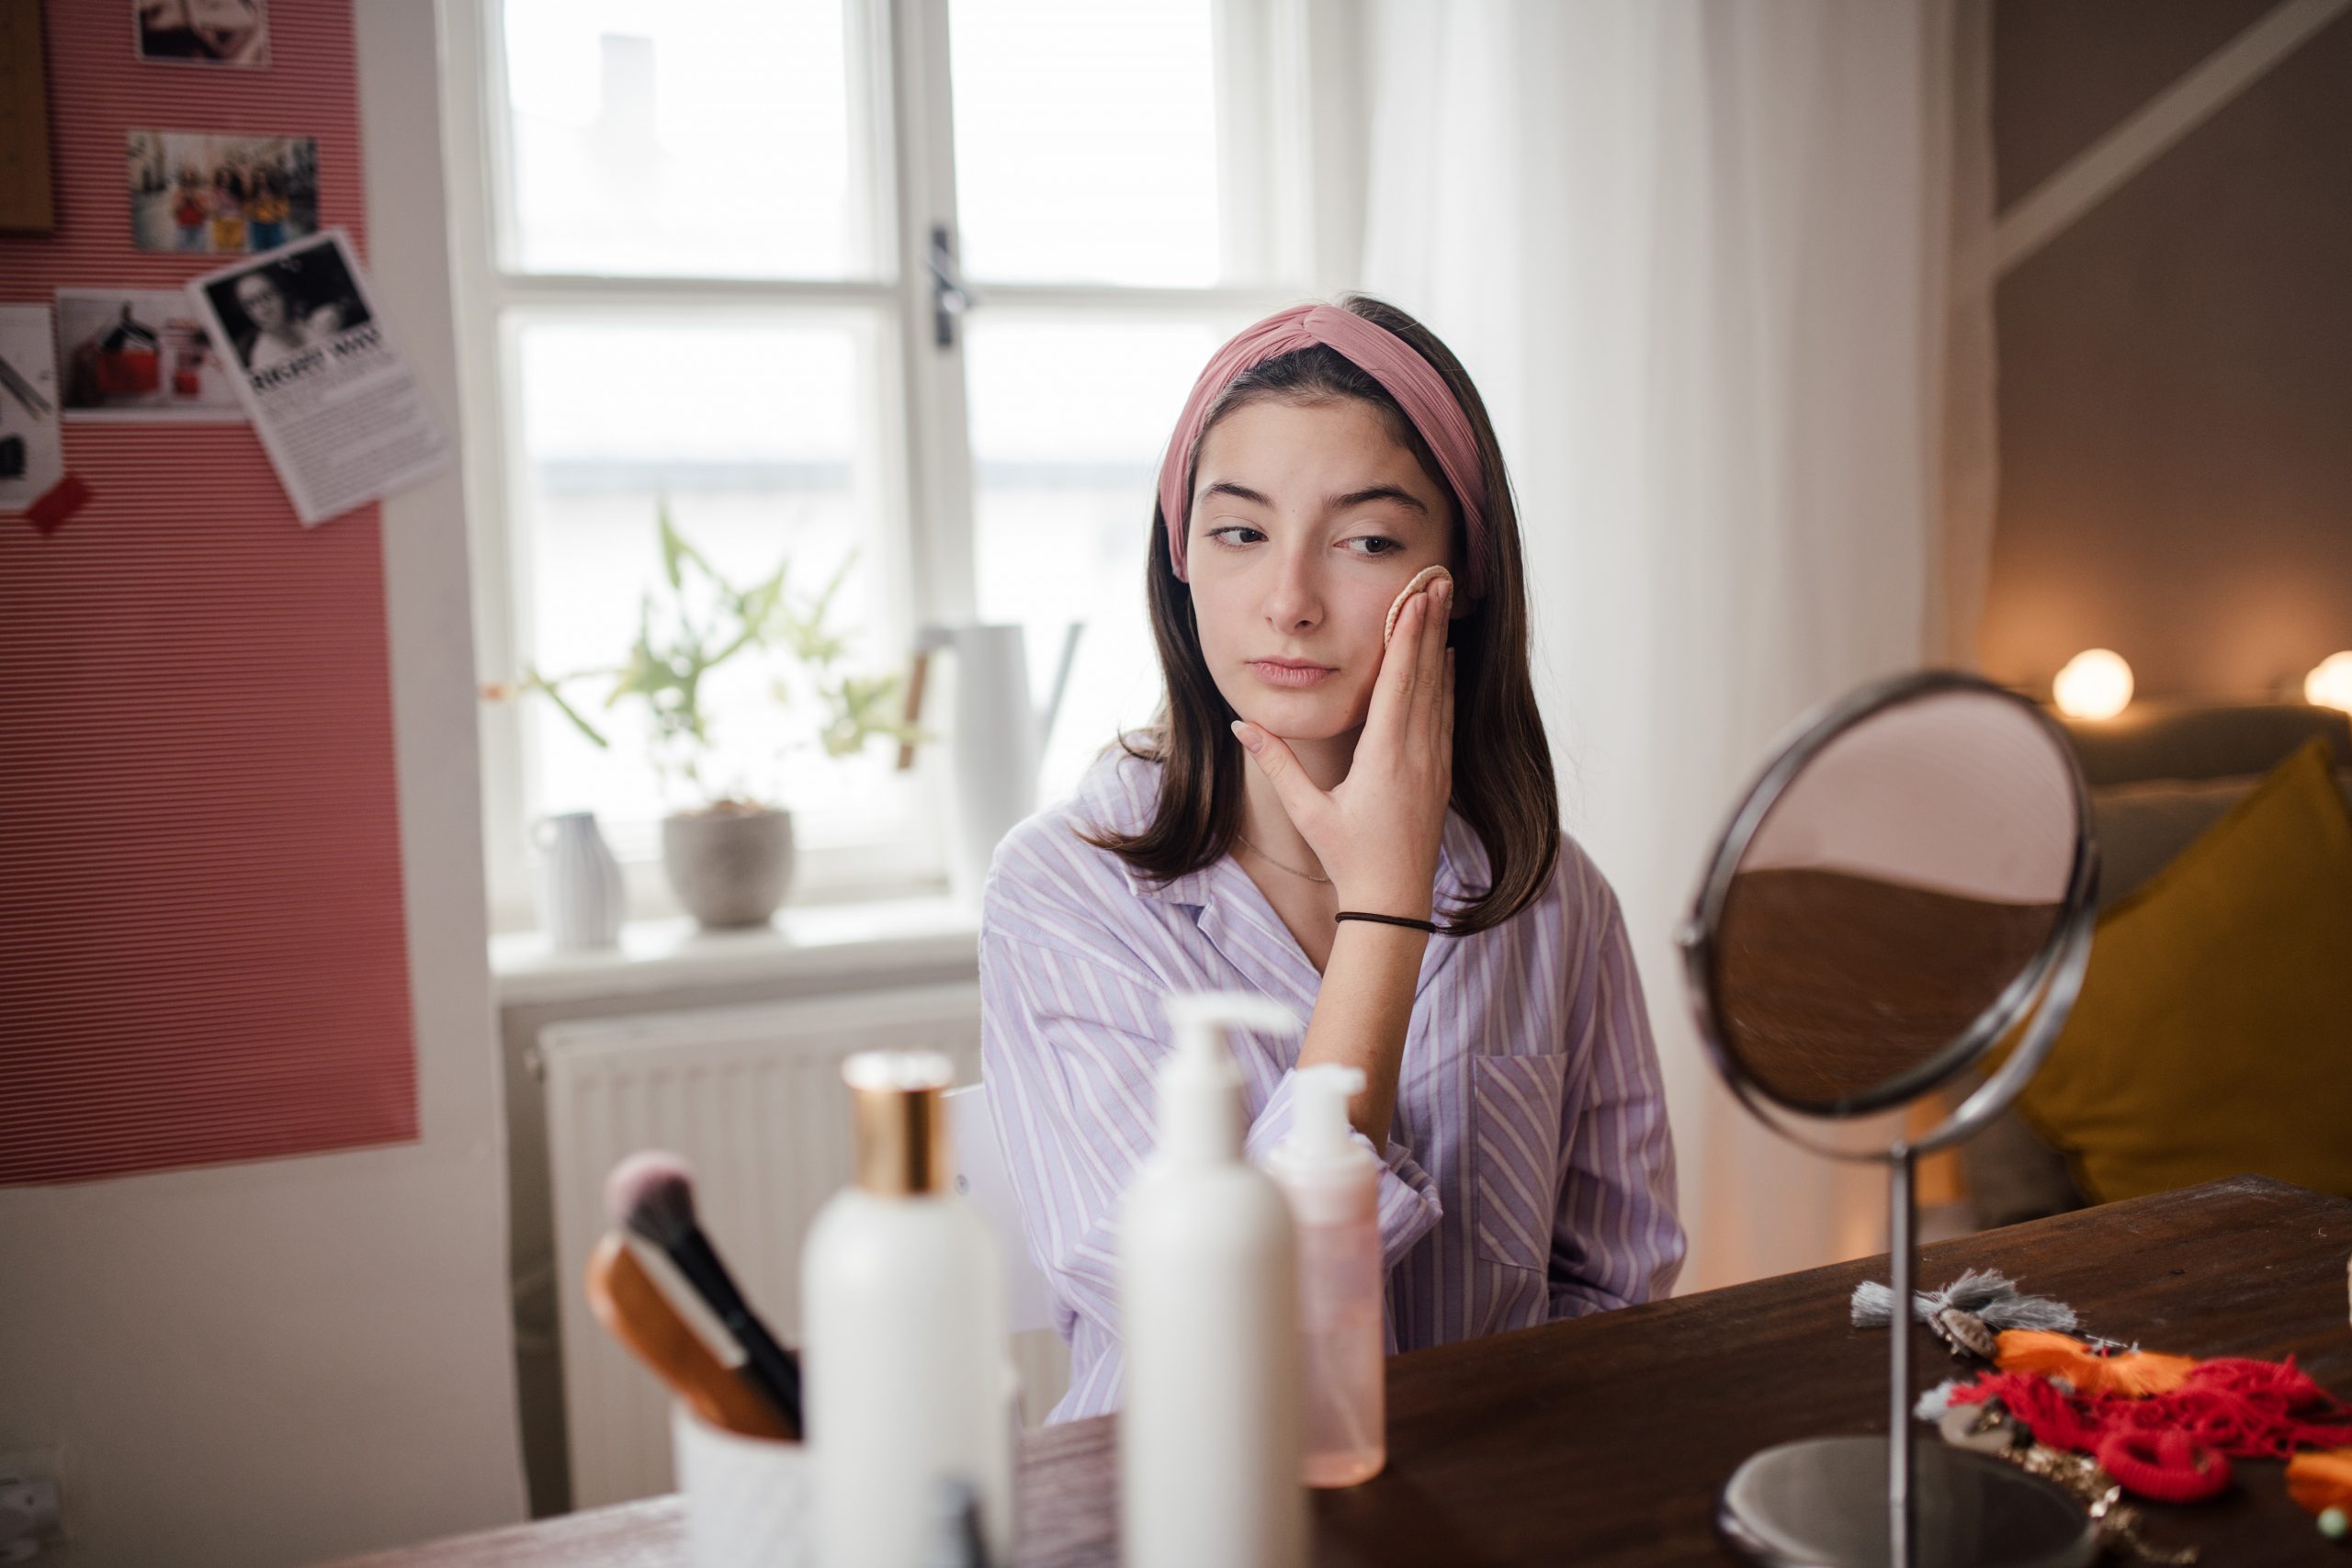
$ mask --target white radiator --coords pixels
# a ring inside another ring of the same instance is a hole
[[[748,1298],[786,1344],[799,1342],[798,1250],[818,1207],[850,1177],[852,1120],[839,1064],[855,1051],[878,1048],[942,1050],[956,1062],[959,1083],[979,1078],[978,987],[966,984],[553,1025],[542,1032],[570,1472],[573,1506],[586,1507],[672,1490],[667,1395],[593,1318],[582,1285],[588,1254],[607,1227],[602,1188],[613,1165],[640,1148],[672,1149],[694,1167],[698,1216]],[[1051,1333],[1025,1337],[1014,1347],[1033,1421],[1058,1396],[1067,1361]],[[707,1316],[696,1317],[726,1360],[738,1359]],[[682,1286],[672,1296],[693,1311]]]

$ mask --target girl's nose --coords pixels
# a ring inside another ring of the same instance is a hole
[[[1282,557],[1275,569],[1276,576],[1266,601],[1265,613],[1270,624],[1286,633],[1312,626],[1319,617],[1320,590],[1314,579],[1313,565],[1302,555]]]

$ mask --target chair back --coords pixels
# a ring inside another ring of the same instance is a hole
[[[942,1098],[947,1114],[954,1165],[954,1189],[972,1201],[996,1232],[1006,1275],[1008,1332],[1014,1335],[1054,1326],[1045,1277],[1033,1262],[1026,1246],[1020,1204],[998,1141],[985,1082],[951,1089]]]

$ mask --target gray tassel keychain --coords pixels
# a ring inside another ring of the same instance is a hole
[[[1951,1283],[1934,1292],[1914,1292],[1913,1314],[1953,1348],[1955,1357],[1972,1355],[1989,1361],[1995,1357],[1999,1331],[2013,1328],[2074,1332],[2079,1322],[2072,1307],[2053,1299],[2022,1294],[2012,1281],[1996,1270],[1968,1269]],[[1865,1280],[1856,1286],[1851,1298],[1851,1321],[1859,1327],[1886,1326],[1891,1320],[1892,1291],[1886,1284]]]

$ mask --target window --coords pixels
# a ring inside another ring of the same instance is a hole
[[[480,637],[486,681],[616,665],[635,635],[640,597],[662,589],[657,508],[739,585],[790,561],[788,583],[807,593],[840,576],[831,604],[861,673],[901,671],[922,625],[978,619],[1023,624],[1041,699],[1069,622],[1088,623],[1044,763],[1045,799],[1066,793],[1105,742],[1151,716],[1159,682],[1140,594],[1156,462],[1192,378],[1218,341],[1265,310],[1352,282],[1357,173],[1355,19],[1341,0],[450,0],[451,167]],[[713,673],[714,775],[794,810],[799,901],[934,887],[944,879],[948,768],[937,745],[902,773],[884,741],[848,760],[815,748],[810,706],[772,695],[781,668],[745,661]],[[486,823],[496,924],[530,922],[529,823],[551,810],[594,809],[631,877],[634,912],[662,913],[658,819],[684,803],[650,767],[639,713],[594,708],[605,749],[537,697],[485,707]]]

